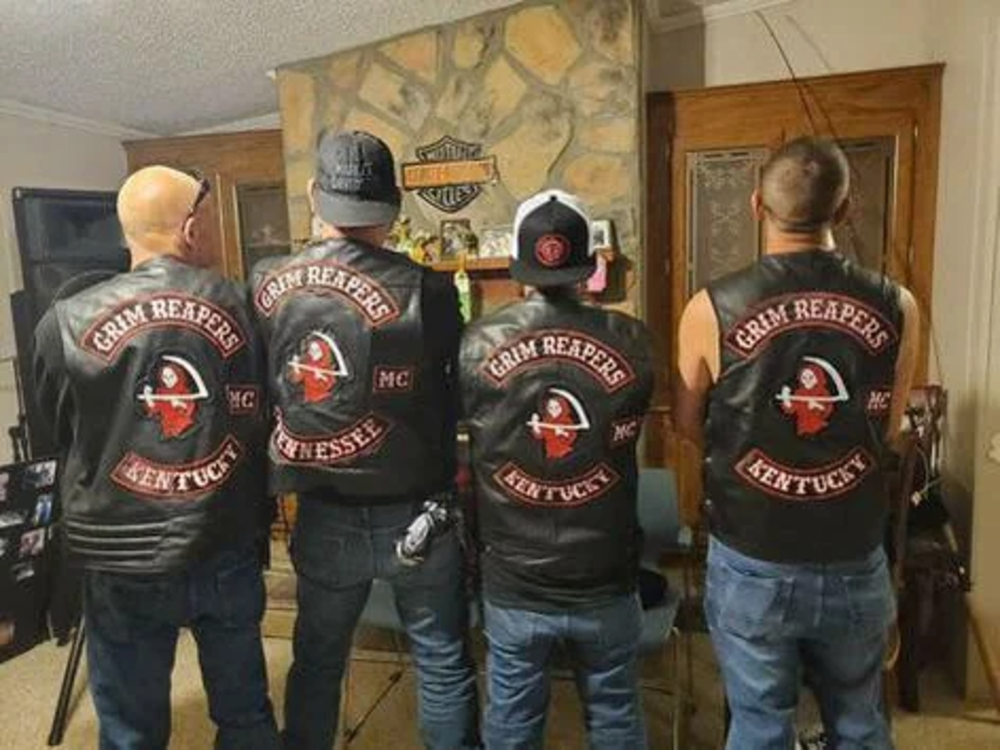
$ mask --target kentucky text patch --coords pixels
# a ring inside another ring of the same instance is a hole
[[[493,478],[496,483],[505,493],[527,504],[549,507],[575,507],[597,499],[618,483],[620,477],[611,467],[604,463],[598,464],[581,476],[562,480],[551,480],[538,478],[529,474],[513,463],[508,463],[495,473]]]
[[[769,495],[792,500],[826,500],[846,493],[857,487],[875,468],[874,460],[864,449],[856,448],[832,464],[814,469],[807,469],[785,466],[772,459],[759,449],[751,450],[735,467],[736,471],[746,482]]]
[[[228,435],[218,449],[208,457],[189,464],[164,464],[151,461],[130,451],[119,463],[112,472],[111,479],[125,489],[135,494],[160,499],[180,499],[207,494],[228,480],[243,455],[243,448],[234,437]]]

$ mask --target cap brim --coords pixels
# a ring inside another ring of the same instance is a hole
[[[590,278],[596,271],[596,259],[592,263],[557,269],[542,269],[534,265],[513,258],[510,267],[510,273],[513,279],[522,284],[539,288],[558,286],[567,286],[584,282]]]
[[[391,225],[399,215],[400,204],[375,201],[364,201],[342,195],[332,194],[317,188],[314,195],[316,209],[321,219],[328,224],[339,227],[351,227]]]

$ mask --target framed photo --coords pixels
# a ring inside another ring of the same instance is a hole
[[[441,221],[440,225],[441,245],[441,259],[448,259],[458,258],[461,253],[469,250],[469,239],[472,235],[471,222],[467,219],[449,219]]]
[[[602,220],[594,220],[591,224],[592,239],[594,248],[598,250],[609,250],[613,248],[613,232],[611,220],[604,219]]]
[[[479,250],[479,258],[499,258],[508,257],[512,254],[513,246],[513,234],[512,227],[484,228]]]

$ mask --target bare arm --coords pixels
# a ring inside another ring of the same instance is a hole
[[[678,477],[681,517],[686,525],[698,525],[702,498],[701,474],[703,430],[707,395],[719,372],[718,323],[707,292],[701,291],[688,303],[681,320],[678,335],[678,360],[673,415],[679,438],[678,463]]]
[[[895,446],[899,437],[915,374],[919,349],[920,329],[921,322],[919,308],[912,294],[905,288],[900,289],[900,303],[903,314],[903,327],[899,352],[896,364],[889,422],[887,429],[887,440],[890,446]]]

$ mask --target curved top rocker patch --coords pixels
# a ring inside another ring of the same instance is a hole
[[[841,295],[810,292],[786,295],[769,300],[763,305],[752,310],[732,326],[725,337],[725,346],[742,358],[751,358],[760,352],[770,340],[783,333],[800,328],[825,328],[848,334],[857,341],[872,355],[880,355],[900,337],[895,327],[875,308],[857,299]]]
[[[380,284],[370,277],[346,266],[330,261],[317,261],[292,265],[268,274],[261,283],[254,297],[254,305],[263,317],[271,317],[292,293],[339,297],[354,307],[372,328],[377,328],[399,318],[400,312],[397,302]]]
[[[488,354],[481,367],[483,375],[496,386],[500,386],[515,375],[529,368],[541,366],[552,360],[556,360],[570,364],[587,373],[599,383],[606,392],[613,393],[635,381],[635,373],[627,361],[619,352],[597,339],[569,330],[552,329],[528,334],[495,348]]]
[[[239,324],[226,310],[206,300],[179,293],[166,292],[140,298],[133,298],[110,310],[95,321],[86,331],[79,342],[81,348],[105,362],[111,362],[131,339],[148,330],[163,327],[179,327],[193,331],[209,341],[224,359],[228,359],[244,347],[246,342]]]

